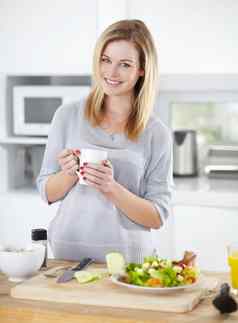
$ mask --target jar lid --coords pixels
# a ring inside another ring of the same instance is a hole
[[[32,234],[31,236],[33,241],[46,240],[47,240],[47,230],[42,228],[38,228],[36,229],[32,229]]]

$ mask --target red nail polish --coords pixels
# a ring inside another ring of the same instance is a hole
[[[83,180],[86,180],[86,177],[83,177]]]
[[[86,166],[86,165],[89,163],[85,162],[82,164]]]
[[[76,149],[75,152],[76,154],[80,154],[80,150],[78,149]]]
[[[80,169],[81,170],[85,167],[81,166]]]
[[[82,171],[79,173],[82,175],[85,173]]]

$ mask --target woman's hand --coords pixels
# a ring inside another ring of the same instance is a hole
[[[62,170],[65,174],[72,176],[77,176],[76,171],[79,170],[79,161],[80,151],[78,150],[69,149],[65,149],[57,155],[57,159]]]
[[[112,165],[109,160],[105,160],[101,163],[103,164],[88,163],[84,163],[84,167],[80,167],[80,173],[83,178],[87,183],[89,185],[94,187],[103,193],[109,193],[112,191],[115,184],[116,183],[113,177],[113,169]]]

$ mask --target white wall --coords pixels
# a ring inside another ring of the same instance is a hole
[[[48,73],[86,73],[91,71],[91,57],[96,37],[105,25],[115,20],[125,17],[143,19],[152,31],[159,51],[160,72],[164,74],[179,73],[238,73],[238,0],[123,0],[118,3],[107,0],[49,0],[20,0],[0,0],[0,72],[9,73]]]

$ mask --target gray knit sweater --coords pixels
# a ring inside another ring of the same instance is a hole
[[[172,171],[172,142],[170,133],[164,124],[152,115],[144,131],[137,142],[132,142],[123,134],[110,135],[99,127],[92,127],[84,117],[85,99],[79,102],[63,105],[55,113],[49,134],[41,170],[37,180],[37,186],[42,198],[48,203],[45,187],[48,177],[52,174],[57,173],[60,169],[56,156],[65,148],[76,149],[91,148],[107,150],[109,159],[113,165],[114,179],[134,194],[152,202],[163,223],[171,213],[171,199],[173,186]],[[60,202],[57,213],[49,227],[49,239],[54,257],[62,259],[77,260],[85,256],[91,257],[98,261],[105,261],[105,254],[112,251],[117,251],[123,253],[127,261],[142,262],[144,256],[152,254],[153,246],[151,238],[151,230],[132,221],[109,201],[103,194],[92,187],[76,183]]]

